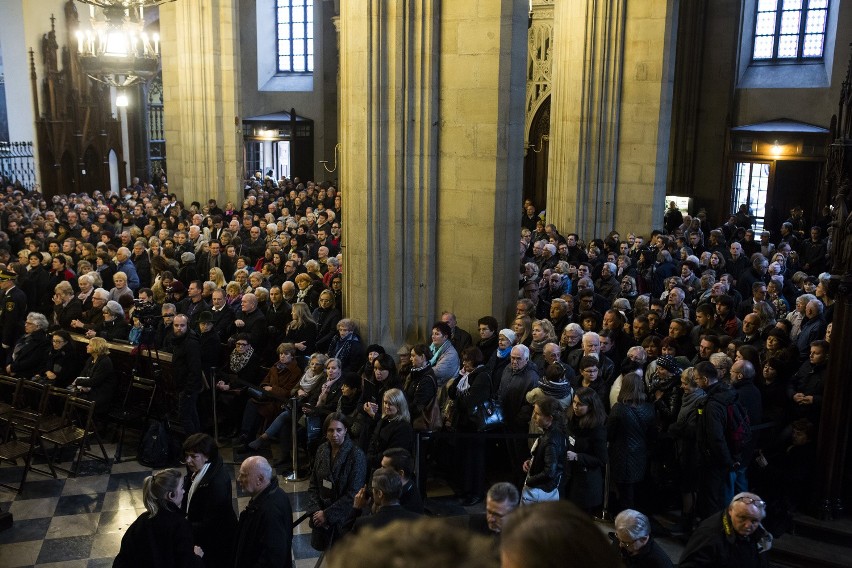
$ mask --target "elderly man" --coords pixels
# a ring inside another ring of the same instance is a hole
[[[485,512],[484,516],[480,515],[471,515],[469,522],[469,529],[474,532],[494,537],[495,541],[499,542],[504,519],[519,506],[520,496],[516,487],[509,482],[498,482],[491,486],[487,492]]]
[[[614,364],[610,358],[601,354],[601,338],[596,332],[588,332],[583,335],[582,342],[582,350],[574,350],[568,356],[567,363],[576,373],[580,373],[580,363],[583,357],[588,356],[594,357],[598,362],[598,379],[603,381],[609,389],[616,376]]]
[[[235,542],[233,564],[234,568],[272,568],[289,567],[293,564],[291,551],[293,534],[292,525],[292,510],[289,499],[283,490],[278,487],[277,479],[269,462],[262,456],[252,456],[243,461],[239,471],[238,482],[251,499],[245,509],[240,514]]]
[[[126,274],[128,282],[128,287],[133,291],[134,295],[140,287],[140,280],[136,268],[131,259],[131,251],[126,247],[120,247],[116,252],[115,258],[116,270],[118,272],[123,272]]]
[[[374,514],[358,518],[355,522],[352,531],[353,535],[366,528],[378,529],[396,521],[409,521],[418,519],[422,516],[403,507],[400,502],[403,486],[402,476],[395,470],[389,467],[381,467],[373,472],[371,486]],[[369,501],[366,488],[361,488],[354,500],[354,508],[356,512],[364,509]]]
[[[449,326],[451,331],[450,340],[453,346],[459,355],[468,347],[473,346],[472,337],[468,332],[457,326],[457,320],[455,314],[445,310],[441,315],[441,320]]]
[[[503,408],[505,425],[508,431],[512,433],[526,433],[529,428],[529,423],[532,413],[532,405],[527,402],[526,394],[538,385],[539,376],[534,364],[530,364],[530,355],[528,347],[522,344],[513,347],[510,353],[510,364],[503,371],[498,390],[498,396]],[[519,466],[528,456],[528,447],[526,439],[508,439],[507,444],[510,464]],[[520,475],[521,471],[517,466],[515,474]]]
[[[772,546],[772,535],[765,530],[761,523],[766,514],[766,504],[759,496],[753,493],[744,492],[736,495],[730,502],[727,508],[712,515],[703,521],[692,535],[680,557],[679,568],[728,567],[747,568],[768,566],[768,560],[765,554]]]
[[[802,323],[799,334],[796,339],[795,345],[799,354],[799,363],[806,362],[810,353],[810,343],[822,337],[824,333],[825,322],[823,316],[824,306],[821,301],[815,299],[807,302],[805,309],[805,318]]]
[[[265,345],[265,340],[267,333],[267,329],[266,318],[262,311],[258,309],[258,300],[256,295],[252,293],[243,294],[241,301],[241,308],[240,312],[236,314],[236,318],[233,325],[236,330],[232,329],[233,333],[245,333],[250,335],[249,341],[253,348],[261,353]]]
[[[559,337],[565,328],[572,320],[571,315],[572,310],[570,304],[564,299],[560,298],[556,298],[551,301],[548,318],[553,325],[556,336]]]
[[[671,560],[661,546],[655,542],[651,534],[651,526],[648,517],[637,511],[630,509],[625,509],[617,515],[614,521],[614,532],[609,533],[610,538],[617,543],[624,565],[629,568],[634,567],[640,567],[669,568],[673,567]]]

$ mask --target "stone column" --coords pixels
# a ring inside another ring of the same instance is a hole
[[[177,193],[187,205],[194,200],[202,202],[215,197],[221,204],[229,200],[241,203],[242,137],[239,110],[239,82],[240,78],[238,28],[238,0],[182,0],[160,6],[160,24],[164,95],[164,121],[169,170],[167,174],[170,191]]]
[[[427,340],[431,324],[444,308],[456,312],[461,326],[470,329],[481,315],[492,314],[502,320],[517,291],[516,273],[523,144],[524,77],[527,1],[507,0],[474,3],[431,0],[349,0],[341,3],[341,61],[340,84],[341,184],[343,192],[346,287],[344,293],[346,314],[360,323],[364,337],[390,347],[406,341]]]
[[[554,20],[554,55],[547,216],[563,232],[575,231],[587,238],[606,235],[610,230],[648,232],[662,215],[667,169],[675,27],[673,0],[648,0],[644,2],[564,0],[556,2]]]

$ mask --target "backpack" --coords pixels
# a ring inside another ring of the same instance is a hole
[[[749,416],[741,403],[736,399],[726,406],[726,419],[725,434],[727,445],[732,457],[738,461],[742,458],[743,452],[752,439],[752,433]]]
[[[150,420],[148,427],[140,441],[139,449],[137,457],[137,461],[142,465],[153,468],[161,468],[171,464],[171,450],[170,437],[165,422],[156,420]]]

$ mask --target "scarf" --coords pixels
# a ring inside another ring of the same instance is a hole
[[[284,371],[288,366],[287,364],[283,363],[279,360],[275,365],[275,368],[280,372]]]
[[[501,359],[503,359],[509,356],[510,352],[511,352],[512,346],[508,347],[504,349],[500,349],[499,346],[497,352],[497,357]]]
[[[93,286],[89,291],[88,293],[81,292],[77,297],[81,302],[85,303],[86,299],[88,299],[93,293],[95,289]]]
[[[539,341],[532,340],[530,344],[530,351],[543,352],[544,346],[548,343],[553,341],[547,338],[545,340]]]
[[[451,343],[449,337],[439,348],[435,348],[434,344],[430,344],[429,350],[433,353],[433,357],[429,361],[430,365],[435,366],[437,362],[440,357],[446,350]]]
[[[204,464],[204,465],[199,472],[194,475],[189,491],[187,495],[187,510],[189,509],[190,503],[192,498],[202,479],[208,470],[211,464],[208,462]]]
[[[465,395],[470,387],[469,381],[469,377],[470,373],[467,372],[462,368],[459,373],[459,378],[456,384],[457,393],[461,395]]]
[[[230,358],[230,367],[233,372],[238,373],[245,367],[254,352],[253,348],[250,344],[242,353],[238,353],[236,350],[232,351]]]
[[[310,290],[310,286],[309,286],[304,289],[300,289],[297,294],[297,301],[300,302],[305,302],[305,297],[306,297],[309,290]]]
[[[316,385],[320,380],[324,378],[325,372],[323,371],[317,374],[312,374],[310,367],[307,368],[300,381],[299,387],[306,392],[310,392]]]

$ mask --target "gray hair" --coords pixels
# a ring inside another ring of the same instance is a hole
[[[506,482],[499,482],[492,485],[487,492],[487,498],[499,503],[510,502],[513,508],[518,506],[520,500],[520,496],[518,490],[512,483]]]
[[[623,531],[627,533],[631,539],[636,540],[650,536],[650,523],[648,517],[638,511],[630,509],[626,509],[617,515],[614,521],[615,531]]]
[[[26,316],[26,321],[30,322],[37,326],[40,330],[45,331],[49,328],[49,323],[47,319],[43,314],[36,312],[31,312]]]
[[[96,288],[93,293],[93,297],[96,297],[103,300],[108,300],[110,294],[109,291],[108,291],[103,288]]]

